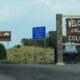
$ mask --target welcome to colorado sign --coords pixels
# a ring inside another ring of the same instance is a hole
[[[66,28],[67,32],[67,40],[70,42],[80,42],[80,18],[74,18],[70,19],[72,18],[67,18],[66,20],[66,24],[67,28],[66,26],[67,30]]]

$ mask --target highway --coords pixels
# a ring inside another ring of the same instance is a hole
[[[47,64],[14,64],[16,65],[12,64],[0,64],[0,80],[80,80],[80,64],[73,64],[61,65]]]

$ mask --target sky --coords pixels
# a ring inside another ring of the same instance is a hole
[[[14,45],[21,44],[21,42],[20,42],[22,38],[32,38],[32,28],[34,27],[38,27],[45,26],[46,28],[46,33],[48,33],[48,31],[56,30],[56,14],[61,14],[59,13],[66,15],[79,15],[80,13],[80,0],[0,0],[0,31],[11,31],[11,41],[9,43],[9,47],[13,47]],[[7,42],[0,42],[5,44],[5,46],[7,46]]]

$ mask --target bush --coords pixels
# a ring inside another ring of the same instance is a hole
[[[0,63],[3,64],[20,64],[18,62],[12,61],[8,61],[4,60],[6,61],[1,61]]]
[[[21,48],[21,45],[15,45],[14,48]]]
[[[7,57],[7,53],[6,49],[3,44],[0,43],[0,60],[6,59]]]

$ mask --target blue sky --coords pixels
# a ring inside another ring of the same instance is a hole
[[[35,27],[42,26],[46,26],[46,32],[50,31],[51,30],[56,30],[56,14],[60,13],[65,15],[68,14],[75,15],[79,15],[80,13],[80,0],[0,0],[0,31],[7,31],[7,30],[12,32],[12,39],[10,43],[10,47],[12,47],[17,44],[20,44],[20,40],[23,38],[32,38],[32,28]],[[5,46],[7,45],[6,42],[4,42]]]

